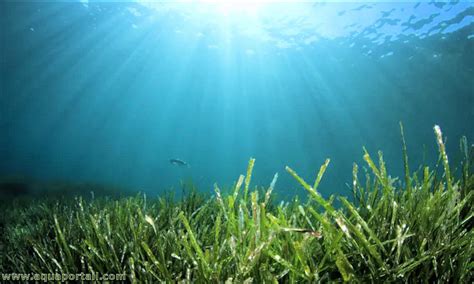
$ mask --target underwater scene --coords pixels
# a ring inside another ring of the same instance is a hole
[[[240,0],[122,1],[30,1],[1,1],[0,6],[0,282],[189,283],[471,283],[474,278],[474,174],[474,2],[470,1],[309,1]]]

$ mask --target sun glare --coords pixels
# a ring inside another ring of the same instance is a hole
[[[197,3],[202,3],[209,4],[215,6],[216,11],[224,15],[239,14],[255,14],[266,4],[270,2],[269,0],[240,0],[242,1],[236,0],[198,0]]]
[[[214,7],[216,11],[224,15],[237,14],[255,14],[267,4],[274,2],[276,0],[187,0],[189,1],[183,0],[185,1],[177,1],[180,3],[205,4],[209,5],[210,7]]]

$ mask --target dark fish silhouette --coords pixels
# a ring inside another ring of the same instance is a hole
[[[189,164],[186,162],[182,160],[174,158],[173,158],[169,160],[170,163],[174,165],[189,167]]]

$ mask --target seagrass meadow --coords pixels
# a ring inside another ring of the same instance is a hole
[[[0,271],[22,273],[126,273],[128,282],[233,283],[355,282],[366,283],[470,283],[473,278],[473,213],[474,177],[472,173],[473,148],[464,137],[460,140],[461,162],[454,165],[449,163],[441,130],[435,125],[434,132],[439,151],[439,161],[433,166],[423,165],[411,172],[402,129],[405,176],[393,179],[387,172],[382,152],[374,157],[366,151],[363,157],[366,165],[353,165],[352,198],[333,195],[325,199],[318,191],[318,186],[330,163],[329,158],[322,164],[313,181],[298,175],[295,169],[285,167],[288,173],[309,197],[304,201],[297,198],[287,202],[274,200],[272,193],[278,178],[277,173],[268,187],[253,186],[251,182],[255,159],[250,159],[245,175],[241,175],[231,188],[221,189],[215,184],[215,195],[209,196],[199,193],[191,184],[187,185],[186,194],[177,199],[170,195],[150,198],[143,194],[113,198],[104,197],[67,199],[49,198],[2,203]]]

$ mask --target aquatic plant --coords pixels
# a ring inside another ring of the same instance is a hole
[[[401,125],[405,175],[403,181],[391,177],[387,172],[382,152],[377,153],[378,163],[364,148],[364,178],[360,177],[358,164],[353,166],[352,199],[342,196],[325,198],[317,190],[330,161],[323,162],[312,185],[288,166],[286,170],[308,194],[308,200],[303,202],[296,198],[290,202],[275,203],[271,195],[278,178],[277,173],[267,188],[251,187],[251,178],[255,160],[251,158],[245,176],[241,175],[232,187],[224,190],[215,184],[215,195],[211,198],[192,189],[179,200],[167,196],[151,199],[144,195],[114,199],[101,197],[86,201],[79,197],[75,199],[46,199],[41,201],[6,204],[2,207],[2,224],[0,266],[1,272],[75,273],[79,272],[126,273],[132,282],[180,281],[187,282],[211,282],[224,281],[228,283],[318,281],[340,280],[358,282],[469,282],[473,277],[473,199],[474,177],[472,173],[473,150],[464,136],[460,143],[463,159],[459,166],[459,175],[450,167],[441,130],[435,125],[435,135],[439,150],[438,163],[432,168],[425,166],[410,173],[403,129]],[[340,201],[341,207],[334,206],[335,199]]]

